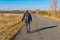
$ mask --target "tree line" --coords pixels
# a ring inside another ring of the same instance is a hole
[[[0,13],[23,13],[25,11],[15,10],[9,11],[7,10],[0,10]]]

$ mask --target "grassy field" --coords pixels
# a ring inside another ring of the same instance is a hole
[[[12,37],[20,30],[24,23],[22,22],[21,21],[23,14],[2,14],[4,15],[0,14],[0,40],[11,40]]]
[[[47,18],[52,20],[59,21],[60,23],[60,18],[52,16],[45,15],[37,14],[37,15]]]

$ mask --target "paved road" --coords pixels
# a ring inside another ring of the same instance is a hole
[[[30,29],[31,33],[26,33],[26,27],[24,26],[20,32],[14,37],[14,40],[60,40],[60,22],[55,21],[47,19],[48,18],[44,18],[35,14],[32,14],[33,20],[31,23],[31,31]]]

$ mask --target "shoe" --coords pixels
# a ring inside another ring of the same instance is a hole
[[[30,31],[27,31],[27,33],[30,33]]]

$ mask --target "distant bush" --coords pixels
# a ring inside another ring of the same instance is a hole
[[[55,12],[55,17],[57,17],[57,14]]]
[[[51,13],[48,12],[48,16],[51,16]]]

